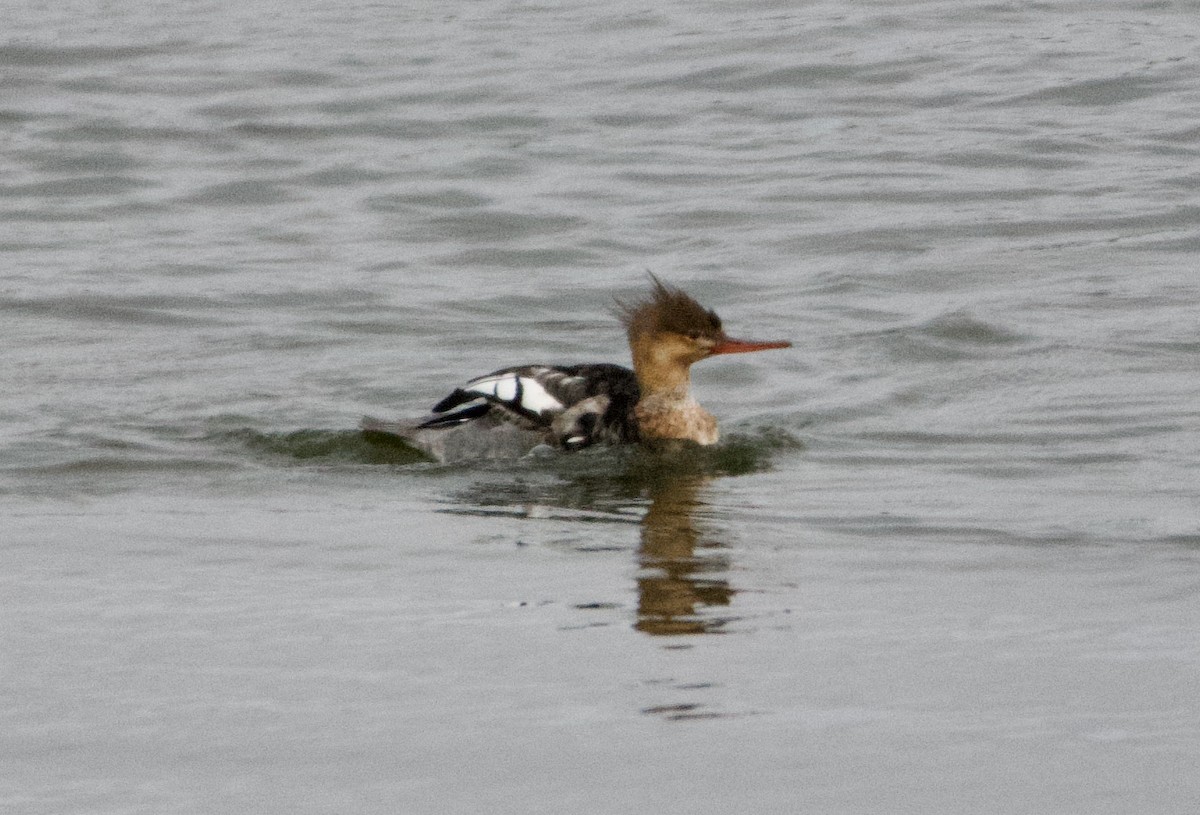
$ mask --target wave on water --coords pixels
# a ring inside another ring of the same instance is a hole
[[[290,431],[262,431],[249,428],[216,431],[205,438],[226,446],[239,447],[255,456],[296,464],[335,464],[406,465],[428,464],[432,461],[425,454],[394,437],[386,441],[370,437],[358,430],[301,429]]]
[[[1028,338],[1002,325],[982,320],[962,311],[940,315],[916,325],[885,329],[877,334],[887,341],[892,352],[897,358],[911,362],[944,362],[984,358],[1027,343]]]
[[[783,430],[765,429],[733,434],[712,448],[684,447],[669,451],[655,451],[636,446],[613,448],[598,447],[570,454],[545,447],[515,459],[461,459],[449,463],[437,462],[396,436],[353,429],[299,429],[287,431],[262,430],[244,426],[210,427],[199,434],[159,429],[154,438],[133,440],[90,434],[74,434],[54,446],[26,452],[0,468],[0,493],[28,492],[44,495],[60,492],[106,493],[157,484],[176,483],[203,474],[202,478],[225,478],[245,469],[300,468],[332,471],[378,467],[389,472],[416,475],[468,474],[492,481],[543,481],[564,484],[595,484],[603,495],[631,497],[670,480],[740,475],[770,468],[773,455],[779,451],[804,448],[802,443]]]
[[[289,431],[263,431],[246,427],[212,432],[205,439],[227,447],[239,447],[253,455],[298,465],[388,465],[416,470],[475,468],[489,470],[510,470],[515,463],[529,470],[548,469],[563,475],[597,475],[604,472],[642,478],[684,473],[705,476],[741,475],[769,468],[772,456],[780,451],[803,449],[804,443],[780,428],[765,427],[730,433],[719,444],[707,448],[689,444],[658,450],[638,446],[593,448],[572,454],[541,447],[515,460],[462,460],[441,464],[395,435],[346,429],[301,429]]]

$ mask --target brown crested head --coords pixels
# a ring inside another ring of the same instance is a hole
[[[717,341],[724,336],[721,321],[715,312],[704,307],[680,289],[665,284],[654,275],[649,274],[654,286],[649,298],[629,305],[618,300],[619,315],[626,328],[631,344],[646,336],[671,334],[695,340]]]
[[[683,366],[682,376],[686,378],[686,366],[713,355],[741,353],[789,347],[788,341],[757,341],[734,339],[725,333],[720,319],[714,311],[705,308],[684,292],[663,282],[650,273],[653,289],[648,299],[632,304],[618,303],[620,316],[627,331],[636,369],[645,388],[647,379],[653,377],[649,370]]]

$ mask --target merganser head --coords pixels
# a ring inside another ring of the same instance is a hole
[[[681,290],[667,285],[651,273],[654,288],[649,299],[632,305],[619,303],[621,319],[627,329],[630,346],[635,349],[649,345],[655,348],[657,357],[686,366],[710,356],[791,347],[789,341],[750,341],[731,338],[725,332],[720,318],[713,310],[707,309]]]

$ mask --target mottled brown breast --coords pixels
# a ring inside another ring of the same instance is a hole
[[[671,399],[661,399],[651,396],[640,401],[633,411],[641,438],[648,441],[659,439],[687,439],[702,445],[715,444],[719,439],[719,430],[715,418],[694,401],[681,402]]]

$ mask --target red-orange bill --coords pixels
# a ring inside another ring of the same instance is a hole
[[[730,338],[726,337],[714,346],[711,351],[711,355],[742,353],[773,349],[787,348],[793,345],[788,341],[753,341]]]

